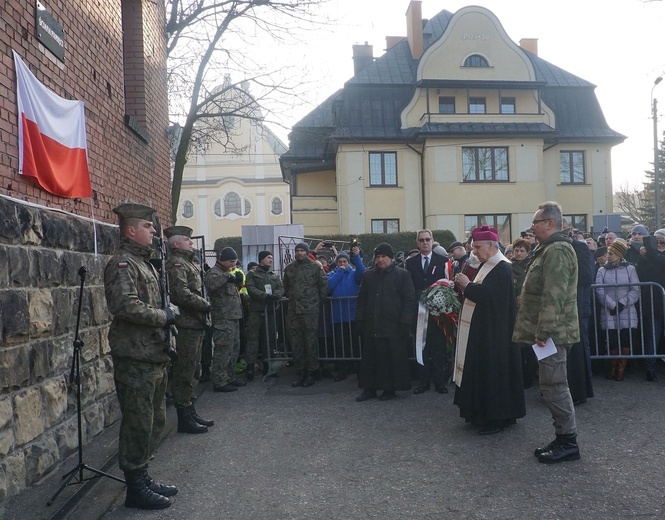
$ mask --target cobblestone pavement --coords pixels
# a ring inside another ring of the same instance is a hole
[[[204,391],[196,404],[200,415],[217,421],[208,434],[190,435],[174,433],[174,409],[169,410],[170,430],[149,470],[157,480],[178,485],[180,490],[171,508],[158,512],[125,509],[123,485],[106,478],[98,479],[86,497],[68,511],[58,512],[77,489],[69,486],[49,509],[44,505],[60,484],[59,476],[77,465],[74,459],[57,474],[10,501],[4,511],[6,520],[51,518],[98,519],[275,519],[398,520],[485,519],[573,519],[664,518],[665,512],[663,485],[665,478],[665,364],[659,363],[659,382],[647,384],[642,370],[636,365],[623,383],[594,378],[596,396],[577,409],[582,460],[550,466],[537,463],[532,450],[553,437],[553,426],[536,386],[526,390],[528,415],[515,426],[493,436],[480,436],[459,417],[450,393],[444,396],[431,391],[418,396],[402,391],[394,401],[355,403],[358,392],[355,375],[338,384],[327,378],[308,389],[289,387],[294,375],[287,367],[264,384],[257,380],[233,394]],[[113,428],[85,448],[100,465],[112,454],[116,440]],[[108,471],[119,475],[117,465]]]

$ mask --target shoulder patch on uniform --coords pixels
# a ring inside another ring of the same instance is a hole
[[[127,268],[128,266],[128,262],[123,261],[118,263],[118,268]]]

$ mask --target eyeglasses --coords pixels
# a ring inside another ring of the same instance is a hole
[[[537,220],[532,220],[532,224],[535,225],[540,222],[544,222],[549,221],[554,219],[535,219]]]
[[[418,241],[422,243],[423,242],[430,242],[432,239],[429,237],[425,238],[418,238]]]

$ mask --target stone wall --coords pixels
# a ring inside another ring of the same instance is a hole
[[[81,278],[77,273],[82,265],[86,267],[79,332],[83,345],[80,350],[83,421],[83,439],[86,443],[120,417],[114,389],[113,374],[107,335],[110,316],[106,307],[103,284],[103,272],[108,256],[114,250],[118,235],[117,227],[96,223],[98,255],[94,253],[95,236],[92,222],[72,215],[30,205],[0,196],[0,505],[9,496],[17,494],[55,468],[77,449],[76,385],[71,385],[69,380],[74,350],[74,343]]]

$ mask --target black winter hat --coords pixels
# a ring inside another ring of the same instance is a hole
[[[238,256],[235,250],[231,247],[224,247],[219,254],[219,260],[222,261],[228,261],[237,260]]]
[[[268,256],[273,256],[272,252],[268,251],[269,250],[265,250],[258,253],[258,261],[259,263]]]
[[[374,251],[374,255],[384,255],[390,257],[391,259],[394,258],[394,251],[391,245],[387,243],[381,243],[376,247]]]

